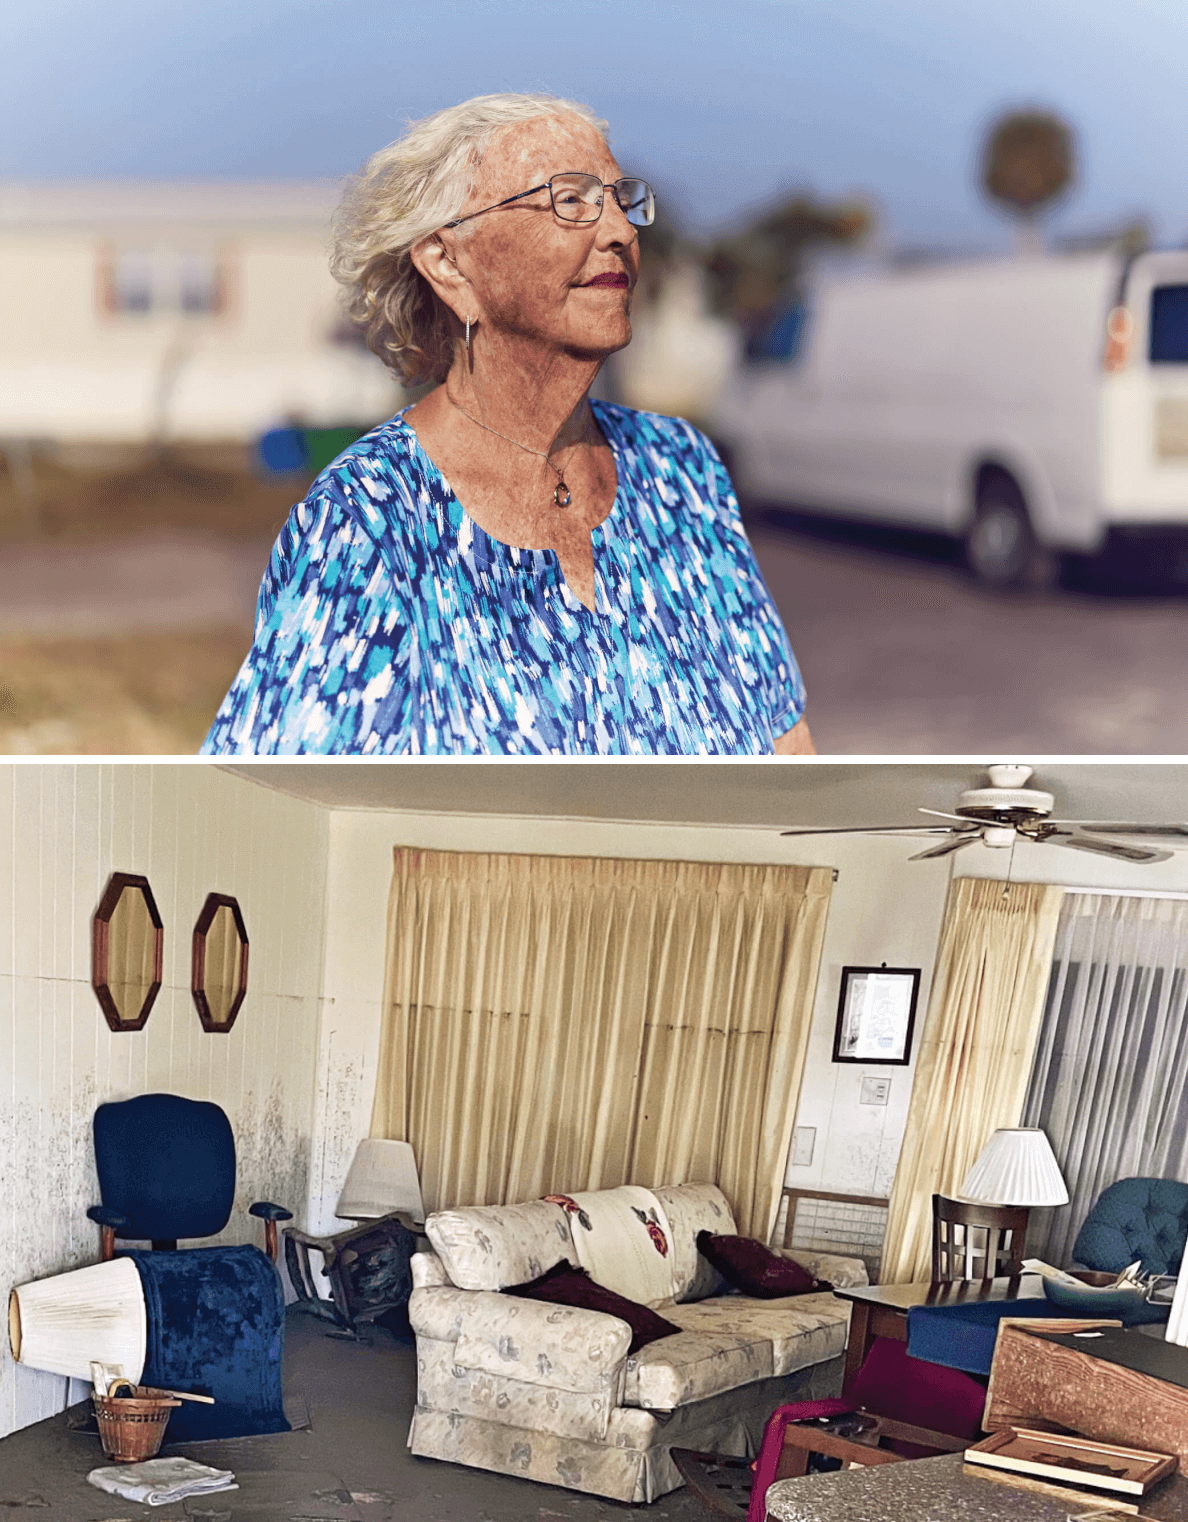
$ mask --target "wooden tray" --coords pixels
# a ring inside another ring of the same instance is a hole
[[[1077,1436],[1041,1432],[1024,1428],[1007,1427],[966,1450],[966,1463],[1131,1496],[1144,1496],[1153,1486],[1176,1470],[1178,1463],[1176,1456],[1097,1442]]]

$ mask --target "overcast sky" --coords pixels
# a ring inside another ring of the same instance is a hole
[[[614,149],[624,169],[648,175],[689,230],[708,231],[784,192],[808,189],[830,197],[860,193],[877,204],[882,239],[891,246],[989,246],[1006,238],[1004,220],[979,202],[973,180],[978,141],[987,121],[1006,106],[1041,105],[1063,113],[1079,131],[1080,181],[1052,225],[1067,232],[1104,227],[1144,214],[1162,244],[1188,241],[1188,4],[1181,0],[649,0],[430,0],[4,0],[0,22],[0,179],[323,177],[348,173],[412,119],[481,92],[540,88],[584,100],[610,120]]]

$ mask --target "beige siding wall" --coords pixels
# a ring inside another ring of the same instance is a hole
[[[99,1231],[84,1214],[98,1199],[89,1124],[97,1103],[161,1089],[218,1102],[230,1116],[238,1147],[237,1203],[223,1240],[260,1242],[261,1224],[245,1212],[254,1199],[273,1199],[304,1219],[310,1169],[317,1024],[322,973],[328,822],[325,812],[203,765],[37,765],[0,765],[0,1297],[14,1284],[96,1261]],[[165,927],[164,984],[143,1032],[110,1033],[90,987],[90,918],[112,869],[143,873],[152,886]],[[206,893],[212,890],[237,896],[251,944],[249,993],[230,1034],[204,1034],[190,996],[191,932]],[[6,1337],[0,1340],[0,1436],[63,1409],[66,1380],[13,1364]]]

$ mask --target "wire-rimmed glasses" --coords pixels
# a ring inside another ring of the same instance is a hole
[[[545,189],[549,191],[553,211],[562,220],[578,223],[592,223],[600,218],[604,202],[604,191],[610,189],[628,222],[637,226],[647,226],[653,222],[655,211],[654,191],[646,181],[632,177],[623,177],[614,182],[602,182],[597,175],[575,172],[553,175],[549,181],[519,193],[491,206],[446,223],[444,227],[451,228],[486,212],[509,204]]]

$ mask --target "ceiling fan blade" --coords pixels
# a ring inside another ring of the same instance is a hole
[[[1075,849],[1137,863],[1152,863],[1171,859],[1174,852],[1127,845],[1112,841],[1102,841],[1081,837],[1053,836],[1044,843]]]
[[[1089,823],[1083,821],[1077,827],[1095,834],[1128,836],[1180,845],[1188,849],[1188,826],[1181,824],[1165,824],[1161,825],[1114,822]]]
[[[908,858],[910,862],[947,855],[975,842],[976,837],[972,834],[962,833]]]
[[[782,836],[831,835],[847,833],[853,833],[865,835],[904,835],[923,836],[950,833],[950,828],[946,826],[913,825],[901,827],[881,827],[877,826],[865,827],[808,828],[781,831]]]
[[[980,829],[982,821],[975,821],[965,816],[953,814],[924,807],[919,807],[918,812],[932,816],[956,821],[970,829]]]

